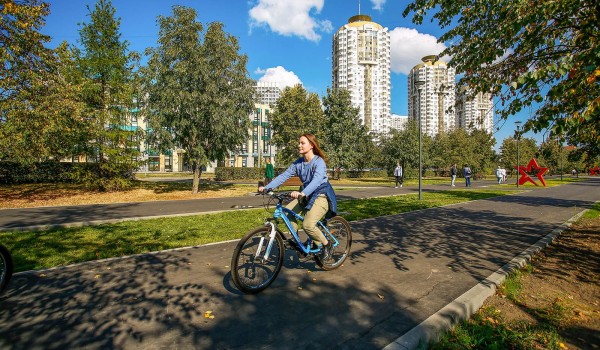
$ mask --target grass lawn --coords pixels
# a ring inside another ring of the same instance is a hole
[[[252,228],[261,225],[270,214],[264,209],[254,209],[241,211],[193,216],[161,218],[74,228],[63,228],[32,232],[0,232],[0,240],[12,251],[15,267],[15,272],[47,268],[86,261],[217,242],[238,239]],[[513,192],[504,190],[456,190],[423,194],[423,201],[419,201],[417,194],[413,194],[381,198],[339,201],[339,210],[350,221],[399,213],[508,194]]]

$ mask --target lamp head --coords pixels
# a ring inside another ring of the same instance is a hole
[[[515,123],[517,130],[521,130],[520,129],[522,122],[520,121],[515,121]]]

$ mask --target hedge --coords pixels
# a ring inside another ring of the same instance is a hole
[[[264,168],[244,167],[217,167],[215,170],[215,180],[218,181],[243,180],[262,180],[264,177]]]
[[[0,161],[0,184],[7,184],[32,183],[80,183],[90,189],[108,191],[119,190],[129,187],[134,177],[133,168],[132,164],[87,163],[79,163],[48,161],[28,164],[10,161]]]
[[[217,167],[215,170],[215,180],[218,181],[245,180],[264,180],[264,168],[240,167]],[[341,171],[341,178],[384,178],[388,176],[385,170],[375,170],[371,171]],[[283,172],[288,168],[275,168],[275,177]],[[332,171],[329,171],[329,175],[333,180],[334,176]]]

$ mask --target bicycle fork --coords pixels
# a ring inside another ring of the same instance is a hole
[[[265,226],[270,226],[270,229],[269,240],[267,244],[267,247],[265,251],[263,259],[264,261],[268,261],[268,260],[273,243],[275,239],[276,233],[276,231],[274,223],[269,221],[270,222],[265,223]],[[257,250],[256,255],[258,257],[259,257],[261,253],[263,245],[265,244],[265,236],[261,237]]]

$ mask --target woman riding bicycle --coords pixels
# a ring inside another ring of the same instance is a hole
[[[287,205],[289,209],[304,216],[303,227],[306,232],[318,246],[322,246],[320,258],[324,261],[330,259],[332,254],[331,245],[316,224],[326,215],[334,216],[337,210],[336,196],[327,176],[326,156],[321,149],[315,136],[311,134],[303,134],[299,139],[298,149],[301,156],[282,173],[265,186],[258,189],[259,192],[268,192],[278,187],[291,177],[298,176],[303,184],[299,191],[294,191],[289,194],[294,200]],[[296,219],[290,215],[288,217],[296,230],[298,226]]]

